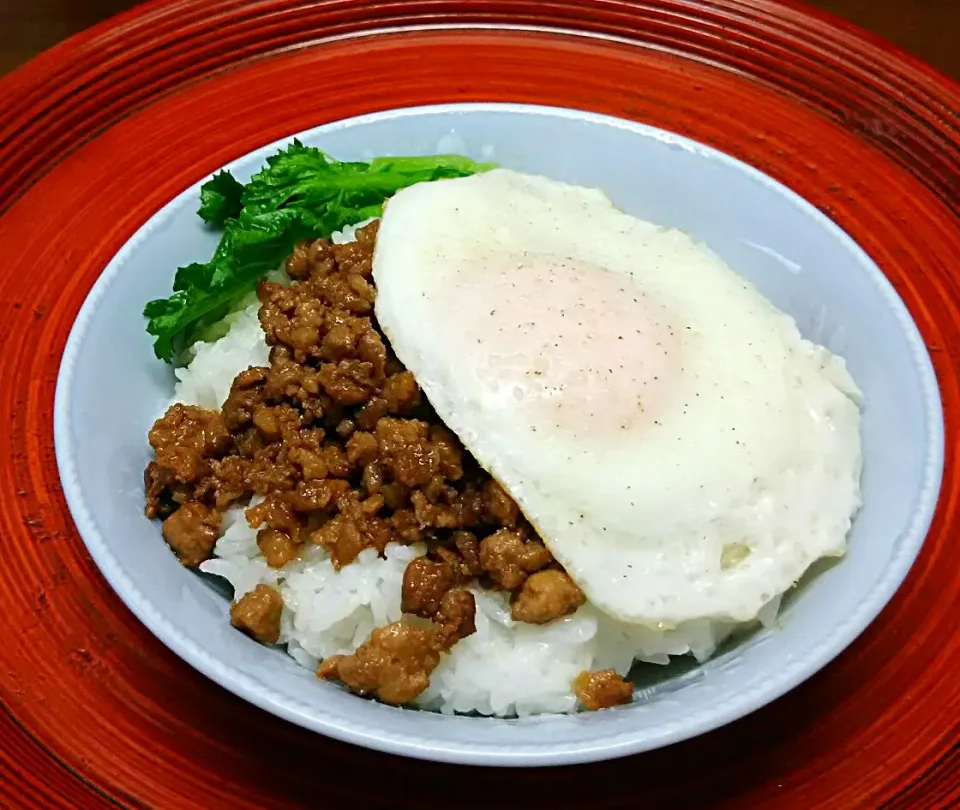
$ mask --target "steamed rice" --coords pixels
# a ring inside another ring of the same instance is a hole
[[[728,622],[694,621],[663,631],[617,622],[588,603],[571,615],[541,626],[512,621],[507,594],[471,587],[476,599],[476,633],[458,642],[431,675],[429,688],[415,701],[418,706],[439,711],[504,716],[568,712],[577,709],[571,681],[582,671],[610,668],[625,676],[635,661],[664,665],[674,656],[690,654],[702,662],[739,626]],[[407,563],[427,550],[425,546],[389,544],[382,559],[373,549],[364,550],[353,563],[336,572],[325,549],[308,545],[300,558],[277,570],[269,567],[259,550],[255,531],[246,523],[243,507],[233,507],[225,513],[213,558],[200,565],[201,570],[228,580],[236,600],[262,583],[277,588],[284,601],[279,642],[300,665],[313,670],[328,655],[352,653],[376,627],[399,621],[402,579]],[[258,318],[258,302],[254,301],[230,317],[226,334],[214,342],[197,344],[191,364],[178,370],[173,401],[217,409],[223,404],[235,376],[250,367],[269,365],[268,350]],[[773,622],[779,605],[779,596],[766,605],[760,618],[765,623]],[[352,229],[338,241],[351,239]]]

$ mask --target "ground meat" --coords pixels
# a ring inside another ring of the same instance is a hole
[[[585,603],[586,598],[583,592],[563,570],[549,569],[534,573],[527,578],[519,592],[512,598],[511,615],[514,620],[537,624],[543,624],[574,612]]]
[[[359,554],[366,549],[373,548],[382,553],[387,544],[396,537],[390,523],[377,515],[384,503],[382,496],[375,495],[360,501],[353,494],[345,493],[336,501],[339,513],[310,535],[310,540],[316,545],[324,547],[330,554],[333,565],[337,570],[354,561]]]
[[[502,529],[487,537],[480,543],[479,560],[484,570],[488,572],[493,580],[509,591],[521,587],[529,574],[537,571],[553,561],[553,557],[543,544],[537,541],[527,541],[519,531]]]
[[[476,537],[473,533],[466,531],[454,532],[451,539],[461,558],[465,567],[466,572],[473,576],[478,576],[484,571],[480,561],[480,544]]]
[[[326,363],[321,366],[319,374],[319,382],[333,401],[342,405],[352,406],[365,403],[376,389],[377,381],[371,364],[356,360],[343,360],[337,363]]]
[[[226,428],[233,432],[250,424],[253,420],[254,411],[263,403],[264,387],[269,375],[269,368],[253,367],[239,374],[235,379],[232,384],[230,393],[222,408],[222,415]]]
[[[444,594],[434,620],[438,627],[438,632],[442,640],[444,650],[448,650],[458,641],[471,635],[477,631],[475,622],[476,610],[475,596],[469,591],[461,588],[453,588]]]
[[[367,431],[373,431],[376,427],[380,419],[388,414],[388,410],[386,401],[379,397],[374,397],[356,411],[355,418],[357,426],[361,429]]]
[[[357,336],[353,330],[343,323],[339,323],[329,328],[320,345],[319,355],[322,360],[337,362],[355,355],[357,340]]]
[[[259,318],[269,345],[281,345],[288,348],[293,359],[299,363],[303,363],[316,354],[321,336],[321,328],[325,325],[326,309],[321,301],[301,296],[299,289],[276,283],[262,282],[258,288],[258,296],[261,302]]]
[[[417,420],[407,420],[391,418],[383,418],[376,424],[376,436],[381,457],[381,467],[400,483],[410,487],[425,486],[439,473],[440,465],[439,451],[430,440],[428,423]]]
[[[309,277],[310,273],[310,267],[309,250],[312,243],[305,241],[295,245],[293,251],[286,261],[284,266],[287,273],[290,278],[296,281],[302,281]]]
[[[350,477],[352,470],[348,454],[343,448],[336,444],[327,444],[323,450],[323,456],[328,470],[328,474],[332,477],[345,479]]]
[[[251,527],[257,529],[263,526],[286,534],[291,541],[297,544],[301,542],[302,523],[286,493],[270,495],[257,505],[247,509],[244,516]]]
[[[458,583],[463,584],[483,574],[483,569],[479,559],[479,542],[474,534],[468,531],[456,531],[451,536],[449,542],[437,544],[434,550],[435,556],[450,566]]]
[[[192,499],[193,495],[193,487],[177,481],[173,471],[160,465],[155,461],[151,461],[146,468],[144,475],[144,481],[146,496],[146,516],[151,519],[158,518],[165,519],[184,503]]]
[[[243,498],[249,489],[248,474],[251,467],[251,461],[241,456],[229,456],[223,459],[211,462],[211,475],[203,481],[201,486],[194,489],[191,497],[195,496],[201,500],[212,503],[219,510],[224,510],[237,501]]]
[[[409,563],[403,575],[401,608],[403,612],[413,614],[425,618],[433,618],[440,608],[442,599],[456,582],[456,575],[451,565],[444,561],[435,562],[420,556]]]
[[[353,315],[367,315],[372,312],[375,295],[372,285],[363,278],[349,277],[345,278],[341,276],[331,274],[315,285],[322,299],[326,300],[332,307]]]
[[[154,425],[148,435],[149,442],[155,453],[155,460],[149,464],[145,474],[145,485],[147,497],[146,513],[150,518],[170,515],[178,505],[192,499],[191,487],[209,473],[211,460],[220,457],[231,448],[232,439],[219,412],[206,410],[198,407],[175,404]]]
[[[339,264],[362,277],[369,277],[372,273],[372,254],[379,223],[375,222],[357,230],[355,242],[334,246],[333,251]]]
[[[322,481],[304,481],[298,482],[294,490],[283,494],[283,496],[293,509],[302,515],[321,514],[334,507],[340,496],[350,489],[350,485],[348,481],[336,479],[327,479]]]
[[[148,436],[148,440],[156,455],[156,461],[160,466],[172,470],[178,481],[189,482],[196,480],[206,469],[203,461],[222,455],[231,446],[231,437],[225,426],[221,413],[193,406],[186,406],[178,403],[171,406],[163,417],[155,423]]]
[[[249,463],[240,465],[239,470],[244,489],[244,494],[266,495],[277,492],[286,492],[294,489],[300,474],[298,468],[292,462],[288,455],[283,453],[280,444],[272,444],[257,453]],[[215,465],[214,470],[218,480],[222,471],[221,467]]]
[[[396,705],[411,702],[429,686],[429,676],[440,662],[441,652],[435,628],[422,629],[403,622],[398,622],[372,630],[370,638],[351,655],[333,656],[324,660],[316,672],[319,678],[339,680],[352,691],[361,695],[375,695],[384,702]]]
[[[583,707],[588,710],[597,710],[631,703],[633,699],[633,686],[612,669],[592,672],[582,672],[574,679],[573,686],[576,696]]]
[[[233,604],[230,611],[231,624],[261,642],[272,644],[278,641],[280,629],[280,620],[284,601],[277,590],[261,583]]]
[[[202,503],[190,501],[171,514],[162,524],[162,533],[166,541],[175,552],[184,566],[193,567],[208,559],[219,535],[221,519],[220,514]]]
[[[423,542],[426,538],[426,532],[420,527],[412,510],[400,508],[396,510],[388,520],[398,541],[409,545],[414,543]],[[391,500],[384,495],[386,504]]]
[[[452,482],[460,481],[464,473],[464,454],[462,446],[456,436],[443,425],[432,425],[430,432],[431,441],[435,447],[439,456],[440,474],[445,478]]]
[[[322,662],[317,671],[319,678],[339,680],[358,695],[374,694],[384,702],[398,705],[412,701],[428,687],[430,675],[440,661],[442,652],[449,651],[456,642],[475,632],[475,600],[470,592],[460,589],[451,589],[443,596],[433,624],[425,629],[401,621],[373,630],[369,639],[352,654],[329,657]]]
[[[407,414],[420,404],[421,394],[419,387],[410,371],[403,371],[390,376],[387,380],[383,390],[383,396],[387,413],[398,415]]]
[[[352,434],[347,442],[347,461],[351,469],[362,469],[377,461],[379,452],[377,439],[372,433],[361,431]]]
[[[275,568],[281,568],[289,562],[297,558],[299,554],[300,544],[293,541],[287,533],[267,527],[260,530],[257,535],[257,545],[269,566]]]
[[[455,504],[432,503],[426,492],[421,490],[411,493],[411,499],[416,519],[420,526],[436,529],[454,529],[461,526],[460,513]]]
[[[516,527],[520,516],[519,509],[516,503],[497,481],[490,479],[484,485],[482,495],[485,521],[497,526]]]

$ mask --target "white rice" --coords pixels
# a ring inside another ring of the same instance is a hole
[[[193,358],[188,365],[175,370],[177,380],[174,390],[173,401],[213,409],[219,409],[228,396],[234,377],[251,366],[265,366],[269,364],[269,351],[258,318],[259,304],[253,300],[246,308],[227,316],[229,330],[224,337],[214,342],[195,344],[193,351]]]
[[[419,706],[439,711],[504,716],[570,712],[577,707],[571,683],[581,671],[611,668],[625,676],[635,661],[664,665],[673,656],[692,654],[699,662],[705,660],[737,628],[736,624],[705,621],[688,622],[672,630],[659,631],[616,621],[588,604],[572,615],[543,626],[513,622],[505,595],[473,587],[477,605],[477,633],[457,643],[432,674],[429,689],[418,698]],[[337,572],[323,549],[307,545],[302,557],[277,570],[269,567],[258,549],[255,530],[248,525],[239,506],[227,511],[214,557],[201,565],[202,571],[223,577],[233,586],[235,600],[262,583],[276,587],[284,598],[280,642],[298,663],[313,670],[328,655],[353,652],[369,635],[372,629],[401,619],[400,595],[403,572],[411,559],[426,552],[422,546],[388,545],[383,559],[372,549],[365,550],[354,562]],[[268,351],[257,316],[257,302],[231,316],[229,332],[215,342],[197,344],[191,364],[178,370],[173,401],[217,409],[224,403],[235,375],[252,366],[268,364]],[[765,625],[774,622],[779,605],[779,596],[766,605],[760,618]],[[352,229],[337,241],[352,239]]]

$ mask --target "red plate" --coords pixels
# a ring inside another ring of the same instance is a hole
[[[951,355],[960,351],[960,87],[875,38],[816,12],[767,0],[547,0],[379,0],[174,0],[153,2],[61,45],[0,82],[0,244],[3,248],[0,378],[0,544],[0,806],[9,807],[437,807],[541,802],[553,808],[611,807],[944,808],[960,804],[960,634],[956,633],[959,581],[956,453],[960,375]],[[938,513],[922,556],[896,598],[860,640],[816,677],[764,710],[705,737],[623,761],[550,771],[488,772],[402,760],[326,740],[248,706],[190,669],[141,627],[99,576],[74,529],[60,493],[54,461],[51,410],[59,357],[74,316],[91,285],[117,248],[167,200],[228,160],[280,137],[331,120],[390,107],[469,100],[529,102],[584,108],[638,120],[694,137],[758,167],[813,202],[856,238],[892,280],[920,326],[938,368],[947,423],[947,466]]]

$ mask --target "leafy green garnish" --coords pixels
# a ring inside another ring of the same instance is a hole
[[[201,187],[201,206],[198,212],[199,216],[209,224],[219,227],[223,227],[227,220],[238,217],[242,208],[241,196],[245,187],[229,172],[223,169]]]
[[[321,151],[295,141],[286,149],[267,159],[267,166],[243,186],[228,171],[221,171],[201,187],[200,217],[213,226],[223,228],[223,236],[210,262],[193,264],[177,269],[171,297],[149,302],[144,309],[148,333],[155,337],[154,348],[157,358],[176,363],[197,339],[226,316],[269,272],[279,267],[300,240],[328,238],[336,231],[382,214],[384,201],[401,189],[420,182],[465,176],[494,168],[457,155],[377,158],[368,163],[338,161]]]

